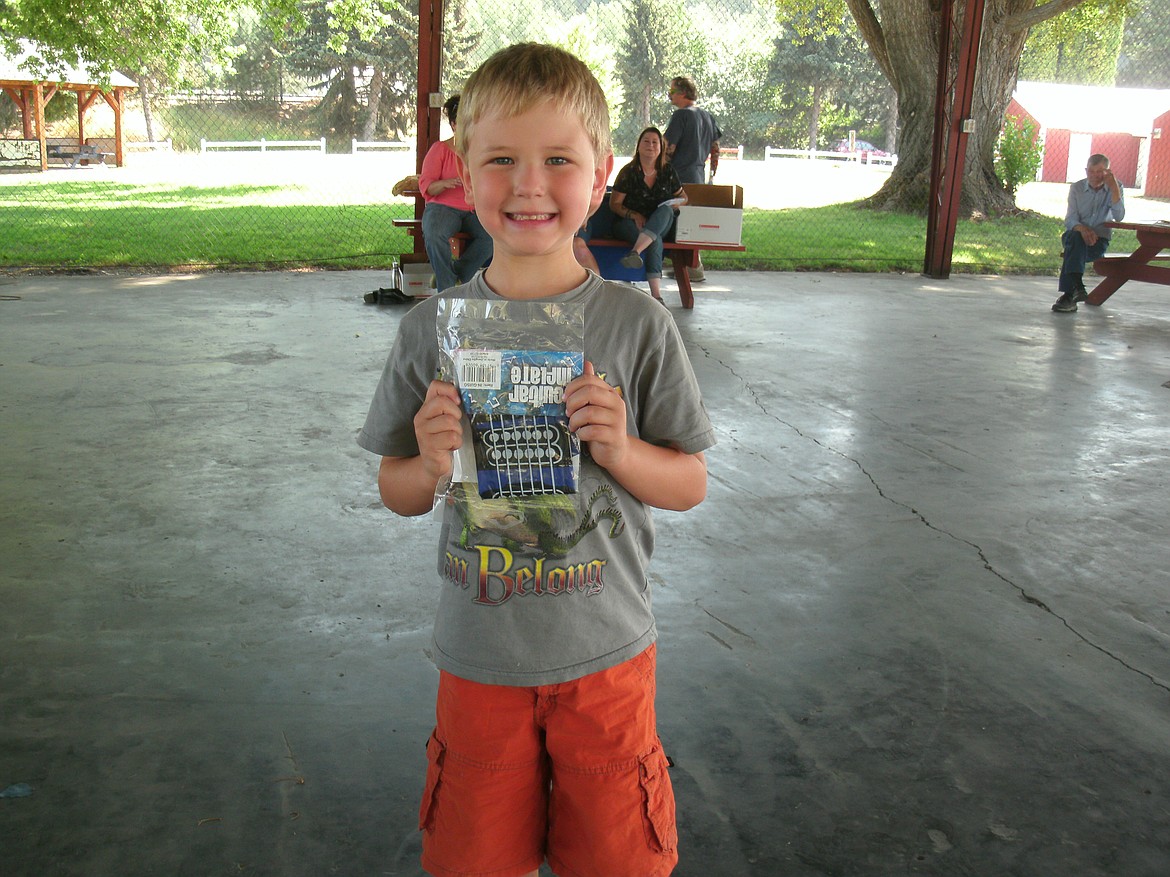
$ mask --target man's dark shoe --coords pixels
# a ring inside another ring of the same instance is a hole
[[[1083,285],[1078,285],[1073,291],[1074,299],[1074,303],[1086,301],[1088,297],[1088,293]]]
[[[1076,291],[1069,291],[1062,294],[1052,306],[1052,311],[1057,312],[1075,312],[1078,310],[1077,303],[1078,300]]]

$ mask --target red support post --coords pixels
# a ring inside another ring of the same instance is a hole
[[[984,10],[984,0],[967,0],[953,87],[949,83],[953,0],[943,0],[941,11],[938,82],[936,96],[936,114],[924,273],[930,277],[944,279],[949,277],[958,215],[970,119]]]
[[[937,67],[931,171],[923,273],[933,277],[932,268],[938,246],[938,213],[941,206],[940,192],[942,188],[943,170],[947,165],[946,139],[950,69],[950,51],[952,35],[953,0],[942,0],[939,12],[939,49]]]
[[[416,120],[416,172],[420,172],[423,160],[431,146],[439,139],[440,128],[442,55],[442,29],[444,14],[444,0],[419,0],[418,68]],[[425,252],[421,234],[414,237],[414,248],[416,253]],[[421,220],[424,203],[421,197],[416,200],[415,218]],[[439,100],[432,102],[431,95],[436,95]]]

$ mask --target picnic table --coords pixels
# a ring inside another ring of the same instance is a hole
[[[69,162],[69,167],[74,168],[78,167],[80,163],[94,161],[104,166],[105,158],[114,154],[100,151],[97,145],[89,144],[66,145],[56,144],[50,144],[47,148],[47,158],[56,159]]]
[[[1133,253],[1126,255],[1107,255],[1094,261],[1094,271],[1103,278],[1086,298],[1086,304],[1099,306],[1129,280],[1135,280],[1165,285],[1170,285],[1170,268],[1150,263],[1170,260],[1170,255],[1163,254],[1163,250],[1170,248],[1170,221],[1153,222],[1106,222],[1107,226],[1117,229],[1126,229],[1135,231],[1139,245]]]
[[[694,309],[694,297],[690,274],[691,269],[700,267],[700,252],[706,250],[732,252],[743,252],[746,248],[740,244],[707,244],[664,241],[664,258],[669,259],[673,267],[681,303],[684,309]],[[421,219],[393,219],[392,224],[396,227],[406,228],[408,233],[421,239],[422,234]],[[618,247],[628,251],[629,241],[595,237],[587,241],[590,248]],[[409,178],[395,186],[394,195],[421,198],[422,192],[408,184]],[[450,238],[452,256],[458,258],[468,238],[467,234],[459,233]]]

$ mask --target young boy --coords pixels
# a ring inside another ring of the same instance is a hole
[[[573,236],[602,199],[613,161],[605,96],[581,61],[555,47],[524,43],[498,52],[473,75],[464,90],[456,144],[465,192],[496,246],[490,267],[443,297],[496,301],[583,302],[585,371],[564,388],[568,422],[583,448],[572,522],[562,522],[565,496],[556,497],[558,514],[540,514],[538,502],[479,501],[474,485],[452,484],[445,504],[438,563],[442,584],[434,634],[435,659],[440,671],[436,727],[428,743],[429,768],[420,814],[424,869],[438,877],[535,875],[543,860],[562,877],[654,877],[669,874],[677,862],[674,799],[655,722],[655,627],[646,572],[655,537],[648,505],[684,511],[703,500],[706,490],[705,449],[714,444],[713,430],[675,323],[667,311],[632,287],[609,283],[583,269],[574,258]],[[452,454],[464,441],[459,390],[435,378],[438,362],[437,297],[423,301],[404,317],[358,442],[382,457],[378,479],[382,500],[396,514],[418,515],[431,511],[436,491],[452,474]]]

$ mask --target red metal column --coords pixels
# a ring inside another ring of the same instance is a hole
[[[431,145],[438,140],[440,130],[442,54],[442,29],[444,14],[444,0],[419,0],[418,76],[417,95],[417,169],[421,170],[422,161]],[[432,106],[431,94],[439,97]]]
[[[946,140],[950,70],[950,52],[952,28],[953,0],[942,0],[939,15],[939,50],[938,54],[931,171],[923,274],[933,277],[932,266],[938,247],[938,227],[943,170],[947,165],[947,144]]]
[[[431,145],[438,140],[440,131],[442,52],[442,29],[444,14],[444,0],[419,0],[418,63],[416,121],[416,172],[421,171],[422,162]],[[424,204],[422,198],[416,200],[415,218],[421,219]],[[415,235],[415,253],[424,252],[422,235]],[[438,100],[432,101],[431,94],[438,95]]]
[[[954,83],[950,85],[951,27],[953,0],[943,0],[940,12],[939,63],[934,140],[924,273],[933,278],[949,278],[957,221],[970,119],[985,0],[967,0]]]

